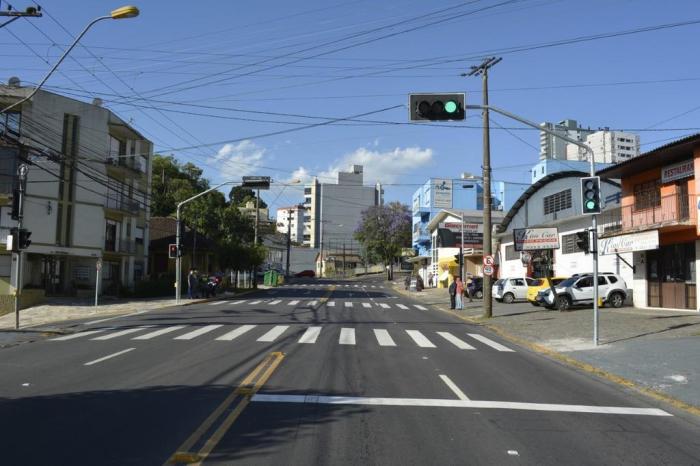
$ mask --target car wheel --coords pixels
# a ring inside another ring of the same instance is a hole
[[[507,304],[512,304],[515,299],[514,295],[511,293],[506,293],[503,297],[503,302]]]
[[[569,297],[567,296],[559,296],[557,299],[557,309],[560,311],[566,311],[570,309],[571,305],[571,301]]]
[[[619,308],[623,306],[624,302],[624,297],[621,293],[617,292],[613,292],[610,296],[608,300],[614,308]]]
[[[478,291],[475,293],[475,297],[478,299],[482,299],[483,297],[483,293],[482,291]]]

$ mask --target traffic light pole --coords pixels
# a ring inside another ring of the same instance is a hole
[[[539,130],[582,148],[587,152],[590,160],[590,176],[595,176],[595,166],[594,153],[590,146],[575,139],[557,133],[531,121],[499,108],[487,105],[466,105],[465,109],[488,110],[493,111],[497,113]],[[593,320],[593,342],[594,346],[598,346],[599,336],[599,301],[598,278],[598,258],[597,235],[597,216],[592,214],[591,224],[593,241],[592,250],[593,266],[594,298],[593,309],[594,313]],[[491,296],[491,288],[486,289],[486,277],[484,277],[484,300]],[[484,247],[486,248],[486,242],[487,234],[486,223],[484,223]],[[488,186],[485,178],[484,185]],[[490,307],[491,303],[489,298],[488,305]],[[486,212],[486,205],[483,210]],[[488,244],[490,250],[490,240]]]
[[[15,268],[15,274],[16,280],[14,298],[15,329],[19,329],[20,323],[19,313],[20,309],[20,297],[22,286],[22,279],[21,275],[22,271],[22,246],[20,242],[23,218],[23,213],[24,193],[26,177],[28,168],[25,164],[21,164],[18,169],[18,175],[19,181],[18,194],[19,198],[18,201],[17,238],[13,238],[13,242],[17,242],[15,257],[16,261]]]

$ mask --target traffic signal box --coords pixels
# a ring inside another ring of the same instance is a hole
[[[589,230],[585,230],[576,232],[576,244],[578,248],[588,254],[590,251],[589,234]]]
[[[168,248],[168,252],[169,258],[173,259],[178,257],[178,251],[177,244],[169,244]]]
[[[409,117],[411,121],[456,121],[465,119],[465,93],[457,93],[435,94],[429,93],[427,94],[409,94]]]
[[[585,177],[580,179],[581,185],[581,191],[582,213],[584,214],[593,215],[598,214],[602,211],[601,204],[600,179],[597,175],[592,177]]]

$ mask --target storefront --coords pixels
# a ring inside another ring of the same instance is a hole
[[[685,309],[696,309],[697,303],[696,294],[695,245],[694,241],[689,243],[673,244],[667,245],[646,253],[646,263],[648,306],[653,307]]]

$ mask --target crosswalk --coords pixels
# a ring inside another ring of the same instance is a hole
[[[133,327],[125,329],[108,328],[95,330],[88,330],[51,339],[50,341],[60,342],[81,339],[92,341],[103,341],[124,338],[134,341],[154,340],[159,338],[170,339],[174,341],[189,341],[202,338],[211,338],[215,341],[228,342],[241,339],[248,334],[255,342],[268,343],[284,340],[306,345],[313,345],[325,337],[343,346],[374,345],[384,348],[410,345],[428,349],[437,348],[441,345],[462,350],[486,349],[511,354],[514,350],[481,334],[440,331],[430,331],[411,329],[399,329],[373,328],[370,333],[366,328],[357,329],[353,327],[322,326],[249,324],[234,326],[219,324],[211,324],[202,326],[170,325],[155,329],[153,325]]]
[[[385,287],[380,285],[357,284],[337,283],[305,283],[301,284],[283,284],[278,287],[329,287],[333,286],[337,288],[347,288],[370,289],[385,289]]]
[[[246,305],[270,307],[281,306],[314,307],[322,305],[331,308],[337,307],[352,310],[386,310],[390,309],[406,311],[413,310],[427,311],[429,309],[422,305],[416,304],[406,305],[408,304],[380,302],[372,300],[364,301],[345,301],[318,299],[281,299],[277,299],[233,300],[216,301],[216,305],[225,304],[229,306],[239,306]]]

